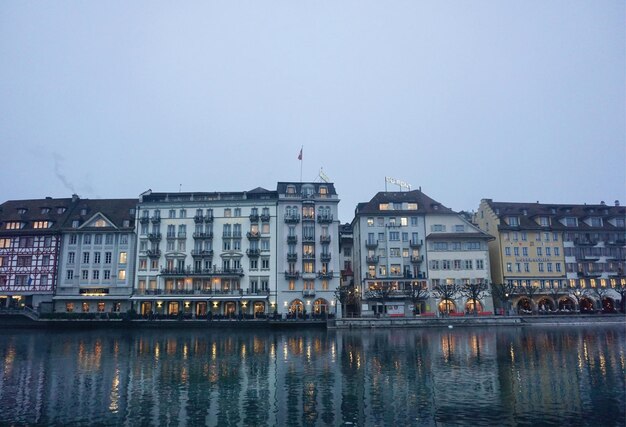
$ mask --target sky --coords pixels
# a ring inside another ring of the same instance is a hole
[[[100,2],[4,0],[0,4],[0,201],[46,197],[133,198],[145,191],[246,191],[260,186],[273,191],[278,181],[318,181],[320,169],[334,183],[340,199],[339,221],[351,222],[356,205],[385,190],[385,176],[402,180],[454,210],[476,210],[482,198],[513,202],[572,203],[626,202],[626,2],[605,0],[343,1],[112,1]],[[387,184],[389,192],[400,187]]]

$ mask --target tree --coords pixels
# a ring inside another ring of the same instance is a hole
[[[622,313],[626,313],[626,303],[625,299],[626,295],[626,278],[623,273],[623,269],[619,268],[617,277],[615,277],[611,283],[613,287],[613,290],[619,294],[621,299],[620,300],[620,310]]]
[[[429,293],[426,281],[411,281],[409,286],[405,288],[404,292],[406,296],[410,299],[412,303],[415,309],[419,302],[429,299]]]
[[[516,293],[526,296],[530,300],[531,304],[531,310],[535,313],[535,304],[533,298],[538,292],[539,288],[536,283],[532,283],[529,281],[524,284],[525,285],[520,285],[516,287]]]
[[[598,285],[584,289],[584,294],[591,297],[595,297],[598,301],[599,308],[598,306],[599,311],[602,311],[603,307],[603,301],[611,291],[611,288],[608,286],[602,286],[598,284]]]
[[[379,302],[382,304],[382,312],[385,313],[386,311],[385,307],[385,303],[389,298],[393,290],[394,290],[391,282],[385,281],[375,282],[370,284],[368,290],[364,293],[366,300],[370,301]]]
[[[441,283],[434,286],[433,289],[434,295],[438,298],[444,301],[448,301],[452,302],[459,293],[460,287],[454,280],[449,283]],[[447,303],[446,305],[446,313],[444,314],[449,314],[449,308]]]
[[[508,316],[509,310],[509,302],[516,290],[516,287],[513,282],[505,282],[507,283],[492,284],[492,291],[494,296],[504,305],[505,312]]]
[[[487,283],[482,281],[477,281],[475,282],[470,282],[466,283],[461,287],[460,292],[468,301],[473,301],[474,305],[473,311],[476,315],[476,307],[479,301],[482,300],[484,292],[488,289]]]
[[[341,305],[342,309],[342,312],[344,315],[348,313],[355,314],[358,303],[358,294],[355,289],[353,281],[348,284],[343,284],[338,287],[335,291],[335,296]],[[349,310],[348,307],[352,307],[352,310]]]

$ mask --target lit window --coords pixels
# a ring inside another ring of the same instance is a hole
[[[417,204],[418,203],[407,203],[407,210],[416,210],[418,209]]]
[[[126,270],[122,269],[123,270],[119,270],[118,274],[118,278],[121,280],[125,280],[126,278]]]
[[[98,219],[95,223],[94,226],[97,227],[106,227],[106,221],[102,219]]]
[[[127,253],[125,252],[120,252],[119,257],[119,263],[122,264],[126,264],[127,262]]]
[[[388,210],[389,208],[389,204],[387,203],[383,203],[379,204],[379,210],[384,211]]]
[[[9,222],[5,223],[5,229],[10,230],[21,229],[23,224],[23,223],[13,221],[15,222]]]

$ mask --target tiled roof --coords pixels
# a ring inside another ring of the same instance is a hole
[[[56,232],[60,229],[73,208],[72,198],[46,198],[42,199],[22,200],[13,200],[4,202],[0,206],[0,233],[7,235],[42,233]],[[23,228],[15,230],[6,230],[3,225],[8,222],[21,222],[25,224]],[[37,221],[51,221],[52,227],[45,229],[34,229],[33,224]]]
[[[81,226],[86,221],[90,219],[95,215],[99,213],[103,215],[109,220],[118,228],[134,228],[134,221],[135,215],[130,212],[136,208],[138,201],[137,199],[79,199],[76,203],[74,208],[67,218],[63,228],[72,228],[72,222],[76,220],[80,221]],[[124,219],[129,221],[129,227],[124,227]]]
[[[423,193],[419,189],[405,192],[378,192],[369,202],[359,203],[356,210],[356,215],[374,214],[381,215],[416,214],[426,214],[430,213],[443,214],[457,214],[453,211]],[[380,203],[417,203],[417,210],[379,210]]]
[[[296,194],[300,194],[303,192],[301,190],[303,185],[313,186],[315,193],[319,195],[319,187],[326,187],[328,190],[328,195],[337,195],[335,188],[333,183],[319,182],[277,182],[277,192],[280,194],[287,194],[287,186],[294,186]]]

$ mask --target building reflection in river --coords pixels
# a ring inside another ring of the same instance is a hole
[[[237,331],[32,332],[6,333],[0,338],[0,357],[4,363],[0,383],[0,424],[86,424],[96,422],[105,424],[282,425],[364,425],[464,423],[491,424],[541,423],[592,424],[584,415],[593,414],[593,424],[612,425],[624,419],[624,382],[626,342],[624,328],[537,328],[457,329],[362,331],[241,332]]]

